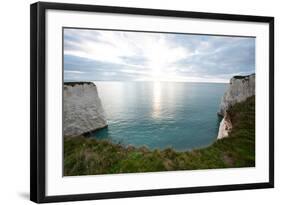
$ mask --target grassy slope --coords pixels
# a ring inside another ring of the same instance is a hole
[[[237,104],[230,109],[229,112],[233,125],[233,130],[229,137],[215,142],[209,147],[191,151],[183,152],[177,152],[170,148],[163,150],[149,150],[144,147],[139,148],[131,147],[125,147],[119,144],[114,144],[108,141],[100,141],[93,139],[89,139],[82,136],[75,138],[64,138],[64,172],[65,176],[116,173],[145,172],[173,170],[184,170],[205,169],[216,168],[239,167],[248,167],[255,166],[255,97],[251,97],[245,102]]]

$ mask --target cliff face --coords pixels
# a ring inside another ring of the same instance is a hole
[[[221,139],[229,136],[230,131],[231,133],[232,127],[232,123],[230,118],[227,113],[226,111],[226,114],[220,123],[219,131],[218,134],[217,139]]]
[[[229,107],[239,102],[243,102],[244,101],[249,97],[255,95],[255,74],[251,74],[253,75],[243,76],[235,76],[231,78],[230,83],[227,90],[221,100],[220,107],[218,113],[222,116],[224,116],[225,110],[226,112],[229,108]]]
[[[248,98],[254,95],[255,95],[255,74],[251,74],[253,75],[243,76],[235,76],[231,78],[230,83],[227,90],[221,100],[220,106],[218,114],[222,116],[223,116],[223,118],[220,124],[219,130],[218,134],[217,139],[221,139],[227,137],[229,137],[228,136],[232,129],[232,123],[230,118],[227,112],[229,108],[237,103],[245,101]]]
[[[107,125],[105,114],[100,99],[98,95],[97,88],[94,83],[90,82],[75,82],[71,83],[64,83],[64,123],[63,128],[64,126],[64,136],[76,136],[92,131],[108,126]]]

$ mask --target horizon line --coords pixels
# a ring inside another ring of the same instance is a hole
[[[145,80],[65,80],[63,81],[64,83],[69,82],[141,82],[139,83],[143,82],[160,83],[191,83],[209,83],[224,84],[228,84],[229,82],[230,81],[226,82],[222,82],[208,81],[163,81],[159,80],[161,81]]]

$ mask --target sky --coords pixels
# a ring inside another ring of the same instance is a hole
[[[255,72],[255,38],[206,35],[178,34],[139,32],[98,30],[76,29],[64,29],[64,81],[164,81],[187,82],[208,82],[227,83],[233,75],[247,75]]]

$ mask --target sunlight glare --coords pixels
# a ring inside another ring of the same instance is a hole
[[[155,118],[160,118],[161,116],[161,102],[162,104],[161,99],[161,83],[159,82],[154,82],[153,85],[153,98],[152,117]]]

